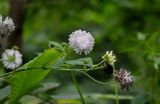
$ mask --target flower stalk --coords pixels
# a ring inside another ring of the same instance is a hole
[[[114,82],[114,87],[116,99],[116,104],[119,104],[119,100],[118,89],[118,84],[117,80],[115,84]],[[113,64],[113,72],[115,72],[115,66]]]
[[[85,102],[82,94],[77,81],[73,71],[71,71],[72,81],[73,79],[74,84],[76,87],[81,99],[82,104],[85,104]]]

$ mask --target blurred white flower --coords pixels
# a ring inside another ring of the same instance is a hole
[[[0,23],[2,23],[2,16],[0,14]]]
[[[113,53],[113,51],[107,51],[105,55],[102,56],[102,60],[103,59],[107,62],[112,65],[116,62],[116,57]]]
[[[4,66],[8,69],[15,69],[19,67],[22,63],[22,54],[17,50],[11,49],[7,49],[2,55],[2,59],[1,59]]]
[[[9,35],[13,30],[14,32],[15,27],[12,19],[8,17],[7,16],[3,22],[3,19],[1,15],[0,16],[0,33],[1,37],[5,37]]]
[[[95,41],[94,43],[94,38],[92,36],[90,32],[82,31],[83,30],[78,30],[74,32],[71,33],[73,34],[69,35],[69,43],[70,47],[74,49],[75,50],[77,54],[81,54],[83,52],[86,54],[90,53],[92,51]]]

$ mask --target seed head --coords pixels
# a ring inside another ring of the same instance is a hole
[[[130,72],[128,72],[125,68],[125,70],[121,68],[120,70],[116,70],[113,75],[114,78],[116,78],[114,79],[118,81],[122,89],[125,89],[126,87],[126,90],[129,90],[129,87],[132,86],[133,82],[133,78],[130,74],[132,73]]]

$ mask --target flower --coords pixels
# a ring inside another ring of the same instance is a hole
[[[71,48],[73,48],[76,52],[76,53],[81,55],[82,51],[83,52],[86,54],[90,53],[92,51],[95,41],[94,43],[94,38],[92,36],[90,32],[88,32],[80,30],[76,30],[74,33],[73,31],[71,35],[69,35],[69,39],[67,40],[69,40],[69,44]]]
[[[13,30],[14,32],[15,27],[12,19],[8,17],[7,16],[3,22],[3,19],[1,15],[0,16],[0,33],[1,37],[5,37],[9,35]]]
[[[4,66],[8,69],[14,69],[19,67],[22,63],[22,54],[17,50],[11,49],[7,49],[2,55],[2,59],[1,59]]]
[[[132,73],[130,72],[129,72],[125,69],[121,68],[120,70],[116,70],[113,75],[113,76],[115,79],[116,80],[120,83],[121,88],[124,89],[126,88],[126,90],[129,90],[129,87],[132,86],[133,82],[133,76],[129,75]]]
[[[107,51],[105,55],[102,56],[102,60],[103,59],[108,63],[112,65],[116,62],[116,57],[113,53],[113,51]]]

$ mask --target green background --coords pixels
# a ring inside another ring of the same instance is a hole
[[[85,30],[91,33],[95,39],[95,45],[93,51],[86,57],[92,57],[95,64],[96,63],[100,62],[103,54],[108,50],[113,50],[115,53],[118,59],[116,66],[117,69],[124,67],[131,71],[134,78],[135,82],[129,91],[121,90],[119,91],[120,95],[132,95],[134,99],[128,100],[120,100],[120,104],[160,104],[160,98],[159,100],[160,92],[160,78],[159,74],[160,66],[160,9],[160,0],[31,0],[27,6],[23,28],[23,39],[22,50],[24,61],[25,63],[37,56],[37,53],[42,52],[43,50],[48,48],[48,41],[68,42],[68,38],[71,33],[76,30],[79,29]],[[72,83],[70,76],[70,74],[62,71],[55,71],[51,72],[44,82],[53,82],[53,84],[57,84],[60,86],[47,93],[54,96],[56,95],[63,96],[77,94],[76,90]],[[94,82],[86,77],[82,74],[77,74],[78,81],[80,85],[81,89],[84,94],[92,93],[109,94],[114,94],[113,85],[100,85]],[[108,99],[104,97],[99,98],[93,97],[95,96],[86,99],[87,104],[115,104],[115,100]],[[10,0],[0,0],[0,14],[3,16],[8,16],[10,12]],[[95,78],[102,81],[106,82],[112,77],[106,75],[103,70],[91,72],[90,74]],[[37,99],[32,97],[28,97],[24,98],[25,103],[21,103],[23,104],[36,104]],[[62,99],[59,102],[59,104],[80,104],[76,100],[69,103]],[[81,57],[85,57],[84,55],[80,56],[75,54],[71,55],[70,59]],[[30,99],[31,100],[27,103],[26,99]]]

